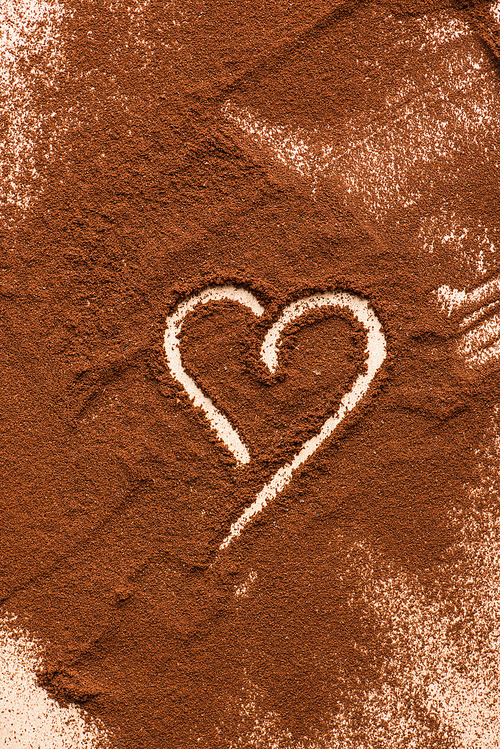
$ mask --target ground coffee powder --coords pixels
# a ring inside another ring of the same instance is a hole
[[[257,3],[72,0],[52,4],[17,58],[19,81],[29,81],[30,120],[17,121],[24,152],[6,152],[2,239],[2,540],[1,595],[4,609],[45,646],[38,682],[63,705],[76,702],[103,725],[112,747],[157,749],[197,747],[295,749],[393,747],[493,749],[500,726],[498,556],[498,220],[498,23],[496,4],[428,1]],[[267,372],[259,353],[265,334],[293,302],[335,290],[367,300],[381,324],[388,351],[368,390],[334,431],[228,545],[223,540],[266,483],[320,430],[367,367],[367,327],[339,305],[307,312],[283,333],[276,377]],[[174,376],[165,357],[164,336],[168,318],[203,289],[230,285],[250,292],[264,311],[260,318],[235,301],[213,301],[193,309],[178,336],[185,371],[248,446],[250,461],[241,467]],[[57,30],[48,43],[49,15]]]

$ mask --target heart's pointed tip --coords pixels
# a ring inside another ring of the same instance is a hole
[[[260,350],[260,358],[264,366],[272,377],[275,375],[278,368],[278,359],[276,349],[276,345],[272,346],[274,350],[269,350],[269,346],[267,345],[265,340]]]

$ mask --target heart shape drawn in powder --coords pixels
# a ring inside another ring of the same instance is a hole
[[[368,301],[359,295],[344,291],[327,291],[314,294],[291,303],[283,309],[279,318],[266,333],[260,351],[260,358],[270,373],[275,374],[278,368],[278,356],[284,330],[301,317],[315,310],[327,307],[347,311],[366,329],[366,370],[358,375],[351,388],[342,397],[336,413],[326,419],[317,434],[306,440],[292,459],[281,467],[257,494],[254,501],[231,526],[228,534],[220,544],[219,550],[226,548],[237,538],[253,517],[264,509],[290,482],[294,473],[320,446],[337,428],[346,417],[366,395],[387,354],[386,340],[380,322]],[[172,377],[183,387],[194,406],[202,410],[211,428],[235,458],[238,465],[248,464],[251,458],[248,449],[231,423],[214,405],[184,369],[181,358],[179,337],[184,320],[196,307],[212,302],[231,301],[245,306],[257,317],[261,317],[265,310],[253,294],[244,288],[231,285],[210,286],[181,302],[168,318],[164,338],[164,350]]]

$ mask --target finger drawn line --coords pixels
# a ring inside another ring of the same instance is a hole
[[[204,394],[194,381],[186,372],[182,363],[179,342],[179,337],[184,320],[199,304],[206,304],[212,301],[234,301],[247,307],[258,317],[262,316],[264,309],[253,295],[245,289],[227,285],[208,288],[180,304],[172,315],[167,318],[167,326],[164,339],[164,349],[171,374],[178,383],[182,385],[195,407],[200,408],[204,413],[210,425],[220,439],[234,456],[239,466],[250,462],[250,455],[247,448],[229,421]]]
[[[446,285],[437,288],[436,296],[442,312],[452,319],[456,320],[462,334],[457,344],[457,351],[468,366],[479,368],[499,358],[500,352],[500,313],[498,312],[500,291],[500,279],[494,278],[469,291],[452,288]]]
[[[476,323],[485,321],[487,317],[499,310],[500,306],[500,300],[498,300],[486,305],[470,315],[463,318],[459,324],[459,328],[461,331],[465,331],[474,326]]]
[[[447,285],[440,286],[437,290],[437,300],[441,307],[442,311],[450,317],[456,313],[469,312],[479,309],[485,305],[497,300],[500,293],[500,279],[494,278],[469,291],[452,288]]]
[[[353,293],[338,291],[328,291],[314,294],[289,304],[265,335],[260,351],[260,357],[270,373],[275,374],[279,365],[279,351],[282,341],[282,334],[293,322],[312,311],[326,307],[347,311],[365,328],[367,361],[365,371],[358,376],[350,390],[344,394],[336,413],[326,419],[318,433],[306,441],[292,460],[281,467],[260,491],[253,502],[231,526],[228,534],[218,547],[220,551],[226,548],[238,537],[249,522],[269,504],[290,482],[294,473],[320,446],[336,429],[367,393],[387,354],[386,341],[380,321],[367,300]],[[248,463],[250,459],[249,451],[226,417],[220,413],[184,370],[180,354],[179,334],[185,317],[199,305],[212,301],[232,300],[247,306],[258,317],[262,316],[264,309],[251,293],[242,288],[231,286],[221,286],[208,288],[179,305],[167,320],[164,347],[171,374],[185,389],[194,405],[201,408],[218,437],[235,456],[239,464]]]

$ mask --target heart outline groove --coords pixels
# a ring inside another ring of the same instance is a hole
[[[328,416],[317,433],[305,441],[293,458],[278,469],[271,478],[257,494],[255,499],[231,526],[229,532],[219,546],[219,552],[228,547],[241,533],[248,523],[268,505],[291,481],[293,475],[337,429],[347,416],[366,396],[387,355],[386,339],[380,322],[367,299],[352,292],[332,290],[313,294],[289,303],[265,334],[260,350],[260,359],[271,375],[275,375],[279,365],[279,351],[284,331],[293,323],[314,310],[330,307],[339,310],[346,310],[363,326],[366,336],[366,370],[358,375],[350,389],[343,395],[335,414]],[[198,306],[213,302],[231,301],[242,305],[248,309],[259,319],[266,310],[247,288],[229,285],[209,286],[181,301],[167,318],[164,339],[164,352],[172,378],[183,387],[194,407],[201,409],[211,428],[219,439],[234,456],[238,466],[248,464],[251,459],[249,450],[229,420],[200,389],[193,378],[188,375],[182,364],[179,338],[184,321]]]

